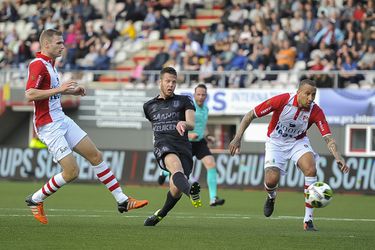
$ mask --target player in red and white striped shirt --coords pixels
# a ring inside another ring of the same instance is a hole
[[[86,92],[85,88],[79,85],[74,81],[69,81],[64,83],[60,83],[59,76],[55,68],[55,59],[61,56],[64,46],[64,41],[61,32],[53,29],[42,31],[40,38],[41,52],[37,53],[36,58],[30,63],[29,67],[28,78],[25,95],[27,100],[34,103],[34,128],[39,138],[47,145],[49,150],[53,155],[54,161],[58,162],[64,171],[54,176],[39,190],[26,198],[26,202],[36,219],[43,224],[47,224],[47,218],[44,211],[43,204],[44,200],[55,192],[64,185],[77,178],[79,173],[79,168],[73,154],[73,150],[81,155],[91,163],[98,178],[107,188],[111,192],[118,204],[118,210],[122,213],[132,209],[140,208],[148,204],[148,200],[139,200],[126,196],[123,192],[115,176],[109,168],[107,163],[103,161],[102,154],[87,135],[73,120],[66,116],[62,110],[61,103],[61,95],[79,95],[84,96]]]
[[[287,93],[275,96],[265,101],[246,114],[242,120],[234,139],[230,143],[229,148],[231,155],[239,152],[243,133],[255,118],[261,117],[273,112],[273,113],[268,129],[265,151],[265,175],[264,186],[268,194],[264,208],[264,213],[267,218],[273,213],[276,191],[280,177],[286,173],[286,164],[288,160],[293,160],[303,173],[305,177],[305,193],[308,186],[317,181],[316,168],[316,158],[319,156],[313,151],[306,133],[312,124],[316,124],[327,145],[329,150],[336,160],[339,165],[342,172],[348,173],[349,169],[340,153],[339,153],[324,114],[320,107],[314,103],[316,92],[316,83],[308,79],[301,81],[296,95]],[[304,230],[309,231],[315,231],[313,224],[313,208],[305,202]]]

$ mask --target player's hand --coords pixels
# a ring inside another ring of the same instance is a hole
[[[196,133],[191,132],[188,134],[188,138],[192,140],[197,139],[198,138],[198,134]]]
[[[336,159],[336,161],[337,163],[340,168],[340,170],[344,173],[349,173],[350,169],[346,164],[345,160],[343,159]]]
[[[241,139],[242,138],[238,138],[236,137],[230,142],[229,147],[229,151],[232,156],[236,154],[240,153]]]
[[[76,87],[77,87],[78,83],[76,81],[72,80],[71,81],[65,82],[61,84],[60,89],[61,93],[63,94],[67,94],[73,92]]]
[[[213,136],[207,135],[206,137],[207,141],[209,141],[211,143],[215,143],[216,141],[215,137]]]
[[[86,94],[86,89],[82,86],[78,86],[74,88],[73,93],[75,95],[85,96]]]
[[[183,121],[179,121],[176,126],[176,129],[181,136],[183,136],[186,130],[186,123]]]

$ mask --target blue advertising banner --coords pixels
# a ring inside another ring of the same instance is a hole
[[[11,148],[0,148],[0,179],[32,181],[45,181],[62,171],[60,166],[52,161],[52,156],[47,149]],[[342,192],[375,194],[375,159],[371,157],[347,157],[346,161],[351,170],[349,174],[342,174],[332,156],[321,156],[316,164],[318,180],[328,183],[335,191]],[[217,183],[223,187],[243,189],[263,189],[264,163],[264,154],[251,153],[232,156],[226,153],[214,154],[217,165]],[[160,170],[154,156],[153,152],[147,151],[102,150],[103,158],[110,166],[114,174],[121,183],[140,185],[156,185]],[[295,166],[294,162],[289,162],[286,175],[281,176],[280,187],[295,190],[303,190],[304,177],[301,171]],[[76,156],[80,171],[76,182],[98,182],[90,163],[77,154]],[[194,168],[190,178],[197,180],[205,187],[206,183],[206,171],[201,161],[194,160]]]
[[[319,89],[320,97],[318,102],[319,106],[323,109],[326,116],[327,120],[330,124],[337,124],[341,125],[350,124],[375,124],[375,90],[358,90],[336,89]]]

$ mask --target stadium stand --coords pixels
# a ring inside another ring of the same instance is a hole
[[[161,1],[131,0],[73,0],[67,1],[5,0],[0,3],[0,68],[9,70],[14,69],[24,69],[39,47],[37,39],[42,29],[55,28],[63,32],[66,44],[65,54],[57,64],[61,71],[82,71],[84,79],[105,83],[118,82],[129,84],[133,86],[153,85],[157,71],[165,65],[174,66],[182,75],[180,81],[185,83],[204,81],[218,87],[265,87],[296,84],[302,77],[313,77],[317,82],[319,87],[329,87],[372,88],[374,84],[374,74],[375,18],[373,1],[330,0],[322,1],[305,0],[297,1],[286,0],[282,1],[220,0],[201,1],[191,0],[165,0]],[[212,73],[203,75],[205,69]]]

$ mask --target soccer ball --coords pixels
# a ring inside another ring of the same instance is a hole
[[[321,208],[326,206],[331,202],[333,194],[331,187],[327,184],[323,182],[315,182],[308,187],[306,195],[306,202],[315,208]]]

